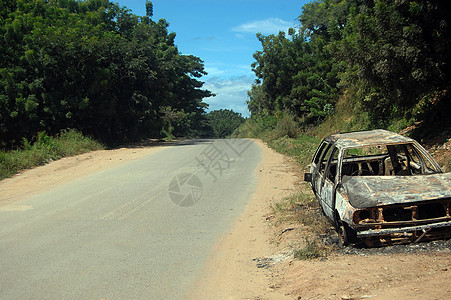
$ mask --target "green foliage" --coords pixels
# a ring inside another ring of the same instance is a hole
[[[277,121],[274,128],[267,136],[267,140],[271,141],[279,139],[285,137],[292,138],[296,138],[300,132],[299,125],[296,121],[295,117],[293,115],[286,113],[277,112],[276,115]]]
[[[183,109],[180,111],[173,109],[169,106],[161,107],[161,111],[163,124],[162,134],[163,133],[166,140],[172,140],[175,138],[175,134],[179,131],[183,130],[186,127],[184,126],[188,121],[189,115],[185,113]]]
[[[421,121],[424,125],[421,131],[426,132],[428,131],[432,133],[437,132],[446,128],[451,128],[451,118],[449,117],[451,110],[451,96],[448,90],[445,90],[425,95],[417,104],[413,111],[413,118],[417,121]],[[418,137],[423,137],[420,132]]]
[[[209,125],[212,131],[212,136],[218,138],[224,138],[230,136],[245,120],[240,113],[234,112],[233,110],[223,109],[215,110],[208,113],[206,117]]]
[[[249,118],[239,127],[234,131],[232,136],[237,137],[246,137],[259,138],[267,142],[287,136],[288,137],[293,138],[298,135],[300,131],[298,122],[296,121],[296,117],[289,113],[278,111],[271,115],[266,108],[260,115]]]
[[[83,135],[78,130],[62,130],[59,134],[54,137],[48,135],[44,132],[40,132],[33,138],[34,142],[29,141],[23,137],[23,150],[0,151],[0,180],[9,177],[22,170],[38,166],[63,157],[75,155],[95,150],[103,149],[103,146],[94,140]]]
[[[299,163],[303,166],[306,166],[310,163],[318,145],[321,140],[314,136],[309,135],[305,134],[300,134],[296,139],[290,138],[287,136],[269,142],[269,146],[277,151],[286,155],[292,157]]]
[[[409,120],[405,118],[398,118],[400,119],[393,120],[389,126],[386,128],[390,131],[395,132],[401,132],[401,131],[409,126],[414,124],[413,120],[411,119]]]
[[[350,11],[345,38],[337,46],[337,54],[352,67],[357,67],[358,72],[355,76],[364,109],[369,112],[373,123],[381,127],[385,127],[394,119],[404,118],[411,119],[412,111],[423,98],[440,91],[449,89],[450,77],[449,65],[451,58],[449,51],[451,29],[449,25],[450,9],[447,1],[387,1],[379,0],[362,3]]]
[[[258,116],[266,111],[272,114],[279,110],[287,111],[299,118],[302,125],[316,124],[329,120],[331,116],[338,113],[337,100],[342,91],[351,90],[359,99],[354,103],[364,115],[365,122],[357,121],[365,127],[388,128],[394,121],[397,128],[402,124],[407,125],[414,121],[434,119],[434,115],[448,115],[451,111],[449,103],[449,93],[451,78],[451,53],[449,49],[451,45],[450,7],[446,1],[392,1],[384,0],[364,1],[318,0],[305,4],[299,17],[300,25],[298,30],[290,29],[288,38],[284,33],[266,36],[257,35],[263,49],[254,54],[255,61],[252,66],[258,80],[249,93],[247,103],[252,116]],[[347,127],[340,123],[339,127]]]
[[[273,112],[284,109],[297,117],[303,117],[306,123],[313,123],[325,117],[327,113],[331,113],[330,106],[334,104],[338,91],[337,86],[338,82],[337,75],[339,64],[334,65],[334,61],[329,52],[323,39],[312,39],[308,41],[304,33],[296,33],[291,29],[290,39],[282,32],[277,35],[271,35],[267,36],[257,35],[264,49],[253,54],[256,61],[252,66],[258,80],[249,93],[248,105],[252,115],[257,115],[266,110]]]
[[[172,132],[173,132],[173,128],[170,124],[167,130],[166,129],[162,129],[161,133],[163,134],[163,139],[166,141],[171,141],[175,139],[175,137]]]
[[[184,123],[175,131],[186,132],[200,130],[206,106],[202,99],[211,96],[210,92],[202,89],[203,82],[196,80],[204,74],[203,62],[195,56],[180,54],[174,42],[175,34],[167,32],[168,23],[164,20],[152,21],[153,7],[150,1],[146,1],[146,16],[135,16],[127,9],[107,0],[28,1],[27,0],[8,1],[0,9],[0,124],[0,145],[4,147],[18,145],[23,137],[30,138],[37,132],[44,131],[54,134],[65,128],[75,128],[111,144],[126,139],[134,139],[144,136],[158,136],[166,124],[161,111],[162,106],[186,113]]]
[[[373,129],[376,127],[372,123],[368,112],[367,112],[362,108],[362,104],[359,97],[352,87],[346,91],[346,93],[340,97],[335,106],[335,113],[327,118],[319,125],[310,129],[308,133],[321,139],[329,135],[334,132],[347,132]]]

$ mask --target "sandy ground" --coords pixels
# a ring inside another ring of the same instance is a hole
[[[290,261],[282,263],[278,268],[280,273],[284,274],[281,284],[280,292],[290,295],[292,299],[451,299],[451,254],[447,253],[415,254],[376,255],[364,256],[349,255],[341,256],[333,256],[324,261],[319,260],[305,261]]]
[[[271,214],[271,206],[293,193],[299,186],[299,179],[302,175],[294,162],[270,149],[260,141],[255,141],[263,149],[262,160],[257,169],[258,183],[254,196],[230,232],[219,239],[205,265],[201,276],[193,287],[192,299],[400,299],[451,299],[451,254],[449,250],[437,251],[428,253],[356,255],[331,254],[326,258],[304,261],[294,260],[287,251],[292,244],[296,244],[302,234],[308,235],[309,228],[293,224],[296,229],[283,234],[283,239],[274,242],[281,233],[281,228],[276,228],[268,219]],[[163,147],[139,147],[97,151],[56,161],[32,170],[25,171],[12,178],[0,182],[0,208],[4,205],[41,192],[52,187],[125,162],[134,160],[161,149]]]

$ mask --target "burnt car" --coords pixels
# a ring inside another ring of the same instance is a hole
[[[318,147],[310,166],[310,172],[305,174],[304,180],[309,182],[318,200],[323,213],[334,224],[343,245],[360,242],[370,246],[416,242],[427,240],[449,238],[451,234],[451,173],[443,173],[439,165],[423,147],[413,139],[385,130],[373,130],[357,132],[333,134],[325,138]]]

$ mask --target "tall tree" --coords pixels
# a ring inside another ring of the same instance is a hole
[[[317,122],[324,116],[333,112],[333,107],[341,88],[351,88],[361,97],[362,106],[369,113],[374,127],[387,126],[393,119],[402,118],[409,119],[413,116],[425,119],[429,113],[450,112],[449,87],[451,81],[450,24],[450,7],[445,0],[412,1],[402,0],[395,1],[381,0],[317,0],[306,4],[299,18],[301,23],[298,31],[291,30],[288,38],[283,34],[266,36],[258,35],[263,49],[254,54],[255,62],[252,66],[258,80],[249,93],[248,107],[253,115],[266,111],[287,110],[298,116],[307,123]]]
[[[375,120],[388,121],[391,117],[410,116],[413,108],[428,94],[438,92],[449,89],[451,55],[449,51],[451,41],[450,30],[450,20],[451,12],[447,1],[408,1],[404,0],[396,1],[377,0],[365,2],[351,12],[346,37],[341,45],[341,57],[352,66],[356,66],[358,70],[357,77],[363,102]]]
[[[344,71],[344,64],[337,60],[331,52],[329,45],[337,40],[341,39],[342,33],[346,20],[346,12],[352,4],[343,5],[342,1],[330,0],[328,1],[315,1],[304,6],[303,13],[299,18],[303,24],[299,30],[290,29],[288,33],[289,38],[283,33],[267,36],[257,35],[262,45],[262,50],[255,53],[254,57],[256,61],[252,66],[257,78],[257,85],[261,84],[262,89],[256,88],[251,89],[249,104],[265,108],[270,111],[281,110],[287,110],[293,114],[303,118],[308,123],[316,122],[326,115],[331,113],[338,94],[339,73]],[[254,94],[262,91],[266,94],[264,98],[259,94]],[[264,100],[264,103],[255,103],[257,99]]]
[[[190,132],[196,129],[205,117],[205,105],[203,98],[211,96],[210,92],[202,89],[203,83],[198,80],[205,72],[200,58],[180,54],[174,42],[175,33],[168,33],[168,23],[164,20],[152,21],[153,7],[150,1],[146,1],[146,16],[136,16],[128,9],[106,0],[71,0],[49,1],[44,0],[28,1],[24,0],[8,1],[4,0],[5,4],[0,9],[0,102],[0,142],[5,145],[17,143],[23,137],[33,136],[35,132],[44,130],[52,134],[64,128],[75,128],[109,142],[126,138],[133,138],[145,135],[158,135],[164,124],[161,108],[169,106],[176,110],[185,112],[189,121],[184,123],[179,132]]]

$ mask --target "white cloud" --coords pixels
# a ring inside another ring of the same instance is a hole
[[[236,27],[232,28],[232,31],[240,33],[253,33],[272,34],[276,34],[280,31],[284,31],[287,32],[290,27],[293,27],[293,22],[286,21],[279,18],[270,18],[263,20],[258,20],[242,24]]]
[[[206,80],[203,87],[213,92],[217,96],[204,99],[209,105],[209,111],[221,109],[231,109],[241,114],[245,117],[250,116],[245,102],[247,98],[247,91],[251,89],[251,86],[254,81],[254,76],[247,76],[246,75],[228,78],[212,77]]]
[[[232,64],[220,62],[205,62],[205,71],[208,73],[207,78],[222,77],[240,77],[236,74],[242,74],[248,76],[255,74],[251,70],[250,64],[248,65],[242,65]],[[207,81],[209,79],[203,78]]]
[[[222,75],[225,73],[225,70],[215,67],[207,67],[206,65],[205,70],[207,72],[208,76],[214,77]]]

